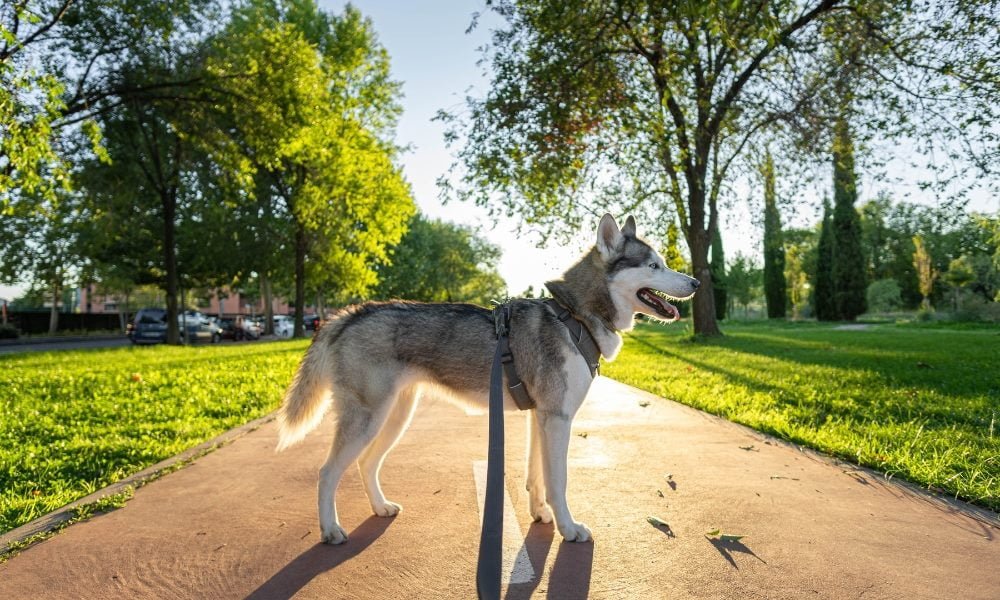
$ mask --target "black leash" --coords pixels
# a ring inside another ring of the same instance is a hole
[[[489,432],[487,476],[482,526],[476,577],[478,597],[482,600],[499,600],[501,589],[504,472],[503,378],[502,369],[505,344],[499,342],[506,339],[509,331],[510,309],[508,303],[495,305],[493,312],[494,323],[498,342],[491,370],[489,401]]]
[[[511,310],[509,300],[505,303],[494,302],[493,316],[497,345],[491,371],[489,401],[488,465],[483,517],[476,577],[478,597],[482,600],[499,600],[501,591],[504,478],[504,443],[503,392],[504,372],[507,376],[508,387],[516,404],[521,411],[534,408],[535,404],[528,394],[517,374],[509,344]],[[598,373],[600,352],[596,341],[585,326],[555,300],[548,300],[547,304],[569,331],[574,344],[587,362],[592,378]]]

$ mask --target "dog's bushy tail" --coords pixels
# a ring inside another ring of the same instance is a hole
[[[301,441],[309,432],[317,427],[331,404],[331,396],[334,358],[335,352],[330,342],[337,337],[344,324],[342,319],[335,319],[325,325],[311,345],[299,366],[293,379],[285,393],[282,406],[278,411],[279,442],[276,451],[281,451]]]

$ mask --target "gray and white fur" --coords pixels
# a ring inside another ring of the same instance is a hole
[[[336,545],[348,539],[337,518],[335,491],[346,470],[356,461],[374,514],[385,517],[395,516],[403,507],[384,498],[378,475],[385,457],[409,425],[421,393],[430,389],[462,402],[487,407],[491,366],[496,342],[490,309],[467,304],[429,304],[396,301],[364,304],[345,308],[321,329],[302,361],[284,397],[278,417],[281,450],[301,440],[332,409],[336,424],[332,447],[320,471],[318,500],[322,541]],[[567,455],[572,421],[592,382],[589,367],[554,312],[540,300],[512,300],[510,346],[520,378],[538,407],[528,412],[529,430],[526,485],[532,518],[547,523],[553,520],[566,541],[590,541],[590,528],[574,519],[567,504]],[[623,342],[618,332],[631,329],[637,311],[667,322],[678,318],[677,310],[663,298],[686,299],[693,295],[699,281],[666,268],[663,257],[636,236],[635,220],[630,216],[621,230],[610,214],[599,221],[596,245],[559,279],[546,284],[555,299],[588,327],[606,360],[614,360]],[[505,386],[504,410],[518,410]]]

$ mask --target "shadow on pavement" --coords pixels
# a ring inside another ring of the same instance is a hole
[[[549,575],[548,581],[547,598],[561,600],[584,599],[588,598],[589,594],[593,563],[594,541],[584,543],[562,542],[559,547],[552,570]]]
[[[291,598],[317,576],[336,567],[361,553],[385,532],[394,519],[370,516],[349,534],[349,540],[345,545],[335,546],[319,543],[300,555],[275,574],[254,591],[247,596],[247,600],[285,600]]]
[[[561,542],[547,580],[546,598],[564,600],[583,599],[588,598],[593,565],[594,543]],[[549,552],[556,534],[553,524],[544,524],[536,522],[531,525],[523,543],[536,576],[531,582],[509,585],[505,596],[505,600],[523,600],[531,597],[541,582]]]
[[[554,532],[554,527],[552,523],[546,524],[535,522],[530,525],[523,543],[523,548],[527,554],[535,576],[530,582],[514,584],[509,585],[505,596],[506,600],[522,600],[530,598],[540,582],[553,540]]]
[[[732,554],[736,552],[748,554],[765,564],[768,564],[740,541],[723,541],[719,539],[709,539],[709,541],[715,548],[735,569],[740,570]]]

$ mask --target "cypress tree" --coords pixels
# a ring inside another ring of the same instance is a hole
[[[676,223],[672,221],[668,226],[667,231],[667,244],[664,250],[664,258],[667,267],[678,272],[684,273],[689,271],[690,266],[681,253],[679,243],[680,234],[679,229]],[[677,305],[680,316],[685,317],[689,316],[689,303],[682,303]]]
[[[764,217],[764,289],[768,318],[784,318],[786,314],[787,287],[784,270],[785,266],[785,253],[781,228],[780,216],[776,203],[774,166],[772,157],[768,151],[761,169],[764,181],[765,212]]]
[[[834,204],[832,224],[833,246],[832,276],[834,284],[834,300],[836,320],[852,320],[866,311],[866,277],[864,255],[862,250],[860,217],[855,207],[857,196],[856,181],[854,169],[853,142],[849,126],[845,118],[840,117],[835,124],[833,146],[834,186]]]
[[[834,303],[834,286],[832,270],[833,254],[833,241],[831,211],[829,201],[824,199],[823,220],[817,250],[817,258],[813,292],[813,305],[816,318],[821,321],[837,320],[836,311]]]
[[[727,298],[726,275],[724,254],[722,242],[718,227],[714,231],[710,250],[711,254],[710,270],[713,287],[713,293],[715,297],[715,307],[716,317],[719,321],[725,319],[727,314]]]

